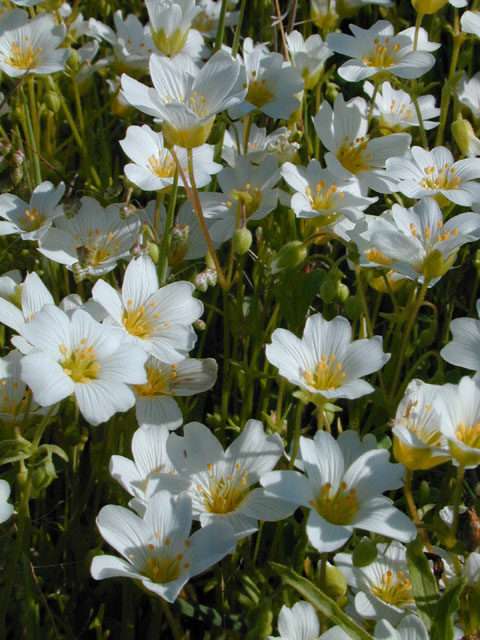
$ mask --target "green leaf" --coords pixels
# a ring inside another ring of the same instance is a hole
[[[453,640],[454,634],[453,618],[455,613],[460,608],[460,596],[467,582],[467,578],[455,578],[449,584],[439,601],[431,627],[430,636],[430,640]]]
[[[21,438],[19,439],[13,439],[5,440],[0,443],[0,465],[18,461],[30,457],[32,453],[31,444],[28,440]]]
[[[245,632],[246,629],[244,619],[238,615],[226,615],[225,618],[215,609],[204,605],[188,602],[182,598],[178,598],[176,603],[183,615],[193,618],[195,621],[199,621],[211,627],[222,627],[225,623],[228,629],[235,631]]]
[[[301,576],[291,569],[282,565],[270,561],[270,566],[277,572],[285,583],[293,587],[304,599],[308,601],[320,612],[331,621],[340,626],[353,640],[373,640],[373,637],[349,618],[337,604],[307,579]]]
[[[40,446],[38,450],[38,451],[43,450],[43,449],[47,451],[50,456],[54,454],[55,454],[61,458],[66,462],[68,462],[68,456],[64,450],[60,447],[56,445],[52,444],[45,444]]]
[[[429,632],[436,613],[438,604],[439,596],[437,584],[423,550],[423,544],[419,535],[415,540],[407,545],[407,560],[409,568],[411,586],[420,617]]]

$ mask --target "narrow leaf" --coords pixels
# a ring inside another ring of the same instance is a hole
[[[411,586],[420,617],[424,623],[428,631],[431,629],[432,621],[436,614],[439,596],[438,591],[437,584],[423,550],[423,544],[419,535],[415,540],[407,545],[407,560],[409,568]]]
[[[456,578],[450,582],[439,601],[435,616],[433,620],[430,635],[431,640],[453,640],[454,636],[454,628],[453,621],[454,615],[460,606],[460,596],[467,582],[467,578]]]
[[[308,601],[319,611],[333,623],[339,625],[353,640],[373,640],[373,637],[349,618],[337,604],[307,579],[301,576],[291,569],[282,565],[270,561],[270,566],[277,572],[285,583],[293,587],[304,599]]]

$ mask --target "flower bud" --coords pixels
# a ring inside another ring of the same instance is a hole
[[[208,284],[205,271],[204,272],[198,273],[195,277],[194,283],[196,288],[200,291],[202,292],[206,292],[208,288]]]
[[[272,274],[275,274],[282,270],[296,267],[302,263],[306,258],[308,254],[308,247],[301,241],[297,240],[289,242],[280,249],[272,260],[270,267]]]
[[[412,0],[412,4],[417,12],[423,15],[430,15],[435,13],[447,4],[448,0]]]
[[[14,167],[19,167],[23,165],[25,159],[25,155],[22,150],[18,149],[12,154],[11,159],[12,163]]]
[[[458,147],[463,154],[468,157],[472,157],[480,155],[480,140],[476,137],[472,126],[470,122],[461,118],[452,123],[451,128],[452,134]]]
[[[247,227],[242,227],[242,228],[235,230],[232,240],[232,245],[235,253],[239,255],[243,255],[250,249],[252,242],[252,235],[250,231]]]
[[[374,562],[377,556],[378,551],[376,545],[370,540],[365,538],[359,542],[353,551],[352,558],[353,566],[358,567],[364,567],[369,565]]]
[[[158,245],[155,243],[147,241],[148,253],[148,255],[152,260],[156,265],[158,262],[160,253],[160,249]]]
[[[346,301],[349,297],[350,293],[348,286],[338,281],[337,284],[336,295],[335,297],[336,301],[341,303]]]
[[[61,106],[61,102],[58,94],[54,91],[48,91],[45,96],[45,103],[49,110],[56,114],[59,110]]]
[[[347,586],[345,578],[339,569],[327,562],[326,569],[326,573],[325,590],[327,595],[331,598],[336,601],[340,600],[345,594],[347,590]]]

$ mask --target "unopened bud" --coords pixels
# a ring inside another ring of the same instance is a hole
[[[345,302],[348,298],[350,294],[350,292],[348,286],[338,281],[337,286],[336,294],[335,298],[337,302]]]
[[[54,91],[48,91],[45,96],[45,103],[49,110],[56,114],[61,107],[61,101],[59,95]]]
[[[124,220],[129,218],[134,215],[137,211],[137,208],[131,203],[127,203],[129,204],[125,204],[120,207],[120,213],[119,211],[120,218]]]
[[[334,600],[337,601],[344,596],[347,590],[347,586],[345,578],[339,569],[327,562],[326,569],[326,573],[325,590],[327,595]]]
[[[200,331],[204,331],[206,329],[206,325],[205,321],[201,319],[196,319],[198,320],[194,321],[193,326],[196,330]]]
[[[460,118],[452,123],[451,128],[452,134],[458,147],[463,154],[468,157],[472,157],[480,155],[480,140],[476,137],[472,126],[470,122],[461,118]]]
[[[302,241],[296,240],[297,241],[292,241],[283,246],[273,259],[270,267],[272,274],[275,274],[282,270],[296,267],[302,263],[306,258],[308,254],[308,248]]]
[[[376,545],[372,541],[368,539],[362,539],[357,545],[353,551],[352,558],[353,566],[358,567],[364,567],[369,565],[374,562],[376,558],[378,553]]]
[[[79,262],[72,265],[72,271],[75,283],[79,283],[83,281],[88,276],[89,270],[88,266],[84,266]]]
[[[10,173],[10,178],[13,185],[16,186],[20,183],[24,176],[23,166],[17,166],[13,168],[13,169]]]
[[[155,243],[147,241],[148,250],[148,254],[152,261],[157,265],[160,253],[160,251],[159,246]]]
[[[5,138],[6,139],[0,140],[0,154],[7,156],[11,151],[12,146],[9,140]]]
[[[217,282],[217,271],[214,269],[205,269],[206,279],[208,286],[215,286]]]
[[[448,0],[412,0],[412,4],[416,11],[421,14],[426,15],[430,15],[435,13],[447,4]]]
[[[19,167],[22,166],[25,160],[25,155],[22,150],[18,149],[12,154],[11,159],[12,163],[15,167]]]
[[[194,283],[196,288],[197,289],[202,292],[206,292],[208,288],[208,284],[206,274],[205,272],[201,272],[201,273],[196,274]]]
[[[239,255],[243,255],[250,249],[252,242],[252,235],[250,231],[246,226],[235,231],[232,240],[232,245],[235,253]]]
[[[70,70],[77,71],[80,65],[80,58],[78,53],[75,49],[71,49],[70,51],[70,55],[67,61],[67,66]]]

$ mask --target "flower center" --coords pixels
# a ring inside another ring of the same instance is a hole
[[[426,189],[434,190],[441,189],[457,189],[461,182],[461,178],[456,176],[455,175],[456,171],[455,167],[450,168],[450,163],[446,163],[444,167],[437,170],[435,166],[426,166],[423,171],[425,177],[420,181],[420,185]]]
[[[362,60],[366,66],[371,67],[390,68],[396,64],[396,53],[400,50],[400,46],[397,42],[392,45],[390,39],[387,37],[382,45],[377,37],[374,41],[375,49],[369,56],[363,56]]]
[[[95,267],[101,265],[109,260],[113,256],[119,252],[120,248],[119,240],[116,234],[110,231],[106,234],[101,234],[99,229],[97,228],[88,232],[85,242],[81,245],[75,247],[79,261],[82,266],[88,266]],[[74,241],[81,242],[80,238],[77,234]]]
[[[470,427],[466,427],[465,423],[461,422],[457,427],[456,434],[457,439],[464,443],[466,445],[470,447],[480,449],[480,423],[477,423]]]
[[[261,203],[262,198],[260,190],[258,187],[252,187],[251,183],[246,183],[244,190],[233,189],[229,194],[232,199],[238,202],[240,206],[245,206],[245,216],[248,218],[256,212]],[[227,208],[232,206],[231,200],[226,202]]]
[[[260,82],[257,78],[257,72],[252,70],[252,78],[248,86],[247,94],[245,100],[258,108],[260,108],[274,99],[275,94],[268,89],[265,78],[261,78]]]
[[[145,367],[147,375],[147,384],[135,385],[134,389],[137,395],[141,397],[155,397],[161,395],[167,395],[174,396],[175,392],[170,390],[170,380],[174,380],[177,375],[177,364],[170,365],[170,375],[168,372],[167,367],[163,368],[154,367],[147,364]]]
[[[339,149],[337,153],[337,158],[344,168],[352,174],[357,174],[358,172],[368,170],[370,167],[367,161],[371,156],[371,154],[365,154],[368,140],[364,137],[357,137],[354,141],[350,141],[347,135],[344,144]]]
[[[392,262],[392,260],[388,258],[380,251],[374,248],[372,248],[364,254],[369,261],[386,266],[390,265]]]
[[[213,466],[210,462],[206,467],[210,473],[208,489],[201,485],[197,485],[197,489],[202,496],[206,510],[211,513],[222,514],[229,513],[238,509],[248,493],[247,480],[248,471],[241,472],[241,463],[236,463],[236,473],[232,476],[228,476],[225,478],[216,478],[213,472]]]
[[[74,382],[87,384],[98,377],[98,372],[101,368],[100,365],[96,360],[96,355],[93,345],[86,346],[88,339],[84,338],[80,341],[82,346],[75,349],[60,363],[66,375],[72,378]],[[61,344],[59,348],[63,355],[67,356],[67,345]]]
[[[327,360],[325,354],[322,354],[321,359],[318,363],[314,371],[304,371],[303,376],[308,385],[318,390],[332,390],[338,388],[344,383],[346,375],[342,370],[342,364],[338,361],[335,365],[336,355],[332,353]]]
[[[321,180],[315,185],[315,193],[312,193],[311,187],[306,187],[305,192],[312,209],[319,210],[333,210],[339,206],[338,199],[344,198],[344,193],[337,193],[338,187],[332,182],[330,186],[326,186],[324,182]]]
[[[127,308],[123,313],[122,323],[128,333],[142,340],[147,340],[150,338],[150,334],[154,333],[157,329],[154,325],[153,319],[158,319],[161,315],[158,313],[154,314],[152,319],[148,309],[147,311],[142,303],[137,309],[132,309],[133,301],[130,299],[127,303]]]
[[[20,396],[18,391],[20,384],[24,385],[15,379],[11,384],[10,394],[7,388],[7,379],[0,379],[0,413],[8,414],[14,416],[24,413],[26,403],[30,393],[29,390],[25,390],[22,396]]]
[[[403,571],[398,571],[395,576],[390,569],[383,574],[380,585],[374,585],[371,590],[374,595],[384,602],[393,606],[401,607],[414,602],[414,600],[409,579],[405,577]]]
[[[166,584],[180,577],[182,571],[190,567],[190,563],[186,562],[182,564],[183,554],[179,553],[174,557],[169,557],[166,552],[170,543],[169,539],[165,538],[164,544],[167,549],[160,549],[151,543],[147,545],[148,550],[146,555],[149,555],[144,573],[155,583]],[[190,541],[185,539],[185,547],[190,546]],[[157,531],[154,536],[159,537],[160,533]],[[149,554],[156,551],[154,556]]]
[[[175,170],[175,162],[166,153],[163,157],[159,150],[157,158],[153,154],[148,158],[148,162],[150,166],[151,172],[155,175],[162,178],[169,178],[174,176]]]
[[[356,488],[352,488],[347,492],[347,484],[343,481],[336,493],[332,494],[332,485],[329,483],[324,484],[321,489],[320,495],[317,496],[315,500],[310,502],[311,506],[326,520],[331,523],[337,525],[346,525],[350,524],[357,510]]]
[[[25,210],[25,215],[20,217],[19,220],[23,227],[25,231],[33,231],[41,227],[45,223],[46,217],[42,215],[34,208]]]
[[[197,91],[193,91],[191,95],[188,99],[188,103],[187,105],[197,116],[201,118],[207,116],[209,113],[209,109],[205,106],[206,100],[203,95],[199,95]]]
[[[16,42],[12,42],[11,47],[11,56],[7,57],[4,59],[6,63],[13,67],[26,70],[31,67],[34,68],[38,65],[39,59],[38,53],[42,51],[41,47],[38,47],[35,53],[31,44],[27,47],[23,48]],[[29,39],[27,35],[25,39]]]

